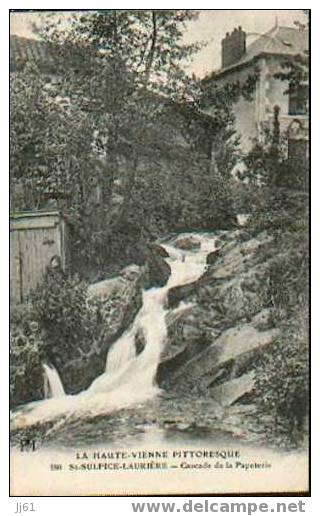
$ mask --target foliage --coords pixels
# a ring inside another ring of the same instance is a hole
[[[302,84],[308,86],[310,77],[309,71],[310,69],[310,59],[309,48],[305,48],[300,54],[289,56],[282,60],[282,69],[275,74],[275,78],[279,79],[288,84],[288,88],[285,93],[288,94],[291,89],[299,88]],[[298,29],[303,31],[305,30],[309,30],[310,10],[302,10],[305,16],[305,25],[298,21],[294,22]]]
[[[183,42],[184,31],[187,23],[196,19],[198,15],[197,11],[191,10],[122,10],[112,9],[77,13],[72,16],[66,27],[63,21],[49,16],[47,24],[42,32],[42,36],[50,42],[55,44],[63,52],[69,47],[76,58],[75,49],[79,50],[83,49],[99,59],[99,66],[106,64],[112,68],[115,74],[114,81],[120,80],[120,72],[129,73],[134,82],[131,86],[133,93],[137,86],[147,86],[158,92],[168,95],[179,95],[185,88],[186,77],[182,63],[190,59],[197,50],[201,48],[201,43],[189,45]]]
[[[12,405],[22,401],[26,402],[41,398],[43,385],[42,378],[42,367],[41,363],[44,347],[43,335],[31,306],[26,306],[12,309],[10,315],[10,401]]]
[[[47,272],[44,280],[33,294],[31,300],[35,316],[43,333],[44,345],[43,354],[48,361],[54,364],[61,364],[75,356],[76,349],[78,356],[84,356],[92,347],[92,343],[98,338],[101,330],[100,321],[99,303],[88,303],[87,285],[76,276],[66,276],[61,272]]]
[[[74,14],[67,26],[55,16],[49,17],[42,34],[48,50],[54,56],[55,76],[51,84],[39,69],[27,67],[14,75],[12,81],[12,175],[13,209],[33,209],[52,204],[67,209],[73,237],[73,256],[77,269],[88,278],[93,268],[100,275],[119,260],[119,250],[139,263],[142,247],[151,237],[187,225],[200,228],[203,220],[215,220],[217,210],[213,207],[229,205],[220,197],[226,190],[215,176],[217,169],[226,176],[233,166],[237,144],[226,94],[215,95],[216,111],[214,118],[205,116],[201,111],[201,99],[205,93],[199,80],[187,76],[184,70],[185,63],[201,45],[184,45],[183,38],[185,26],[198,15],[192,10],[124,11],[107,10]],[[24,140],[30,141],[30,154]],[[25,100],[22,95],[25,89],[29,92]],[[215,159],[211,152],[213,139]]]
[[[271,129],[267,124],[264,128],[260,138],[255,140],[252,149],[242,158],[246,168],[237,174],[239,178],[254,185],[261,186],[266,186],[270,188],[286,188],[306,191],[308,187],[308,164],[305,158],[293,159],[288,158],[288,135],[284,132],[281,133],[279,123],[277,120],[278,116],[277,105],[275,111],[273,125]]]
[[[308,334],[305,325],[305,318],[297,313],[294,319],[289,319],[282,329],[282,336],[267,351],[263,356],[263,360],[257,368],[255,390],[260,418],[264,425],[268,434],[281,445],[290,446],[295,446],[303,444],[305,436],[306,424],[306,419],[308,415],[308,377],[309,373],[308,354]]]
[[[197,113],[198,107],[196,100],[199,94],[199,82],[186,76],[182,63],[197,50],[197,46],[184,45],[182,41],[185,24],[197,15],[192,11],[119,11],[113,10],[75,17],[67,32],[63,33],[53,26],[47,28],[50,39],[55,38],[65,46],[66,42],[73,48],[89,50],[97,56],[98,62],[92,60],[87,64],[94,70],[90,74],[90,81],[77,81],[75,92],[91,99],[90,108],[94,113],[102,174],[98,182],[102,185],[100,198],[99,219],[95,218],[93,229],[88,208],[80,213],[81,223],[77,225],[83,235],[79,240],[80,249],[90,233],[91,261],[98,257],[100,269],[121,258],[119,251],[137,249],[137,254],[134,261],[139,261],[139,249],[142,243],[173,228],[176,220],[183,227],[189,211],[189,225],[195,225],[194,218],[200,218],[198,192],[193,199],[195,190],[201,191],[202,182],[208,167],[203,158],[207,156],[207,143],[208,133],[212,139],[213,127],[200,128],[204,123]],[[82,62],[80,75],[87,78],[89,74]],[[197,147],[192,143],[200,140],[200,133],[203,138],[203,144]],[[199,164],[198,177],[194,174],[197,160]]]
[[[302,85],[307,85],[309,81],[309,53],[307,49],[302,53],[286,59],[282,61],[282,70],[276,73],[275,78],[279,79],[286,82],[289,86],[285,93],[288,94],[290,90],[298,88]]]
[[[265,127],[262,140],[256,142],[252,150],[245,158],[247,168],[242,177],[247,183],[238,194],[236,202],[243,207],[250,198],[251,210],[251,223],[250,232],[255,233],[265,229],[273,238],[269,259],[270,267],[261,292],[265,306],[272,307],[274,323],[280,330],[280,336],[264,354],[256,369],[255,397],[259,418],[264,427],[267,438],[285,446],[297,446],[304,443],[308,412],[308,382],[309,372],[308,355],[308,278],[309,274],[308,209],[308,185],[307,179],[309,172],[306,160],[289,161],[286,150],[288,135],[280,132],[279,111],[275,105],[272,127]],[[307,84],[309,76],[308,65],[308,53],[304,55],[295,56],[283,62],[282,70],[275,76],[289,83],[289,90]]]
[[[252,217],[252,233],[265,228],[273,238],[272,246],[268,253],[270,267],[261,290],[264,305],[272,308],[273,324],[280,329],[280,335],[276,342],[263,354],[263,360],[256,369],[256,402],[260,419],[264,427],[269,439],[284,445],[300,445],[305,437],[307,411],[308,387],[308,288],[309,260],[307,194],[296,190],[267,188],[256,188],[255,213]]]
[[[11,122],[10,127],[10,155],[11,159],[12,205],[13,209],[32,209],[42,207],[50,200],[57,199],[68,200],[72,195],[72,201],[75,208],[79,203],[83,194],[83,176],[89,173],[91,162],[89,158],[91,149],[92,125],[85,113],[78,109],[68,109],[64,100],[58,98],[56,89],[48,83],[35,64],[27,64],[24,69],[13,74],[11,78],[10,105]],[[15,193],[20,190],[20,196]]]

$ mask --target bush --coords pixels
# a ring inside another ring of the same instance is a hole
[[[11,310],[10,325],[10,401],[12,406],[22,402],[27,402],[36,399],[41,399],[43,395],[42,363],[44,346],[43,335],[31,306],[27,305],[21,307],[16,307]]]
[[[305,161],[294,162],[287,159],[285,149],[287,144],[285,135],[280,135],[280,129],[277,109],[274,110],[273,130],[265,131],[263,141],[256,144],[244,160],[247,167],[244,176],[249,184],[238,188],[236,203],[242,207],[244,200],[251,199],[251,214],[249,230],[253,236],[265,229],[273,239],[268,251],[269,269],[261,290],[264,306],[272,306],[273,322],[280,330],[280,338],[263,354],[263,358],[256,368],[255,399],[258,410],[259,421],[263,425],[267,439],[286,446],[297,446],[303,443],[306,432],[306,422],[308,410],[308,293],[308,244],[308,207],[307,180],[308,172]],[[265,250],[260,251],[266,259]]]
[[[301,315],[298,319],[291,319],[287,324],[280,339],[272,345],[264,355],[263,362],[256,368],[256,378],[255,391],[259,417],[264,426],[269,439],[286,446],[297,446],[303,443],[306,432],[306,422],[308,414],[308,374],[309,370],[308,357],[308,337],[304,319]]]
[[[255,390],[259,419],[263,425],[268,439],[284,446],[297,446],[303,443],[306,432],[306,421],[308,413],[308,334],[307,330],[308,320],[308,271],[309,267],[308,252],[308,235],[307,196],[303,193],[286,189],[259,188],[261,199],[260,208],[252,218],[250,230],[254,232],[266,229],[273,239],[269,252],[270,264],[268,275],[265,279],[262,291],[265,305],[273,308],[274,324],[280,328],[280,337],[263,356],[263,359],[256,369],[256,381]]]
[[[47,360],[55,365],[64,363],[68,360],[86,353],[91,349],[93,340],[98,336],[100,328],[100,309],[98,303],[88,302],[87,284],[76,276],[65,276],[61,271],[47,273],[43,282],[33,294],[32,303],[35,316],[44,334],[44,354]]]

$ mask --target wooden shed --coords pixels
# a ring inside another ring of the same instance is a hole
[[[23,302],[31,291],[40,283],[44,276],[47,267],[54,256],[59,256],[61,261],[62,269],[66,268],[68,252],[67,251],[67,227],[63,214],[58,211],[37,211],[33,212],[16,212],[11,214],[10,219],[10,291],[12,303],[19,303]]]

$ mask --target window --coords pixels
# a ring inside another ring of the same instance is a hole
[[[307,114],[308,110],[308,89],[306,85],[300,85],[298,86],[290,87],[289,92],[289,115],[303,115]]]

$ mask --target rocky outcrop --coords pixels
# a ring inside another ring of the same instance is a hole
[[[183,250],[189,251],[196,250],[200,248],[201,244],[200,240],[195,236],[191,235],[186,235],[188,236],[182,236],[175,241],[175,247],[176,247]]]
[[[146,254],[146,264],[144,268],[144,288],[159,287],[164,286],[167,282],[170,276],[171,272],[170,266],[168,264],[165,260],[169,255],[160,245],[156,244],[154,245],[150,245]]]
[[[100,330],[99,334],[93,335],[88,344],[88,348],[84,350],[78,349],[70,359],[56,364],[58,370],[67,393],[73,394],[89,387],[93,380],[104,371],[107,353],[113,342],[117,340],[133,321],[142,304],[142,295],[143,269],[136,265],[130,265],[121,271],[119,276],[102,281],[89,287],[88,308],[98,306],[101,320],[99,324]],[[141,345],[137,344],[137,348],[141,353]]]
[[[278,335],[278,331],[274,329],[262,332],[257,331],[250,323],[223,330],[218,337],[209,342],[209,334],[205,335],[194,331],[191,337],[186,333],[184,337],[185,347],[178,352],[171,361],[172,373],[170,379],[166,378],[166,384],[171,388],[195,392],[206,393],[208,389],[245,374],[250,369],[265,350],[267,346],[271,344]],[[178,357],[180,361],[179,367],[174,367],[174,363]],[[182,363],[180,357],[184,355],[188,358]]]
[[[174,287],[169,290],[167,300],[168,308],[174,308],[178,306],[180,302],[187,298],[189,300],[196,296],[196,292],[198,287],[198,282],[193,282],[188,284]]]
[[[168,341],[158,369],[158,379],[162,387],[170,391],[189,393],[209,396],[223,406],[231,405],[252,391],[254,384],[254,370],[268,348],[279,335],[278,329],[274,326],[271,307],[266,306],[265,286],[272,257],[272,239],[264,232],[253,237],[244,229],[220,233],[217,250],[208,255],[206,271],[199,280],[191,284],[171,289],[168,295],[168,306],[179,311],[179,303],[194,303],[188,314],[182,313],[168,330]]]
[[[143,268],[136,265],[130,265],[121,271],[119,276],[98,283],[89,287],[89,295],[91,299],[98,301],[101,307],[101,313],[104,329],[104,337],[107,342],[112,342],[121,335],[134,319],[136,314],[142,305],[142,300]]]
[[[139,328],[135,336],[135,342],[136,354],[137,356],[142,353],[146,345],[146,341],[144,333],[141,328]]]
[[[162,354],[162,358],[157,373],[157,380],[161,386],[165,386],[169,390],[173,387],[174,389],[178,388],[179,380],[176,384],[176,379],[186,366],[192,361],[193,357],[199,356],[204,349],[210,345],[214,332],[210,324],[206,319],[204,314],[199,307],[190,305],[180,311],[177,309],[172,313],[176,315],[174,321],[168,326],[168,337],[169,345],[167,345]],[[172,317],[170,312],[167,317],[168,322]],[[181,385],[185,383],[182,380]]]
[[[246,394],[252,391],[254,387],[254,374],[252,370],[250,373],[244,374],[234,379],[225,382],[215,387],[210,389],[210,393],[214,400],[218,402],[221,406],[226,407],[230,406],[236,401],[241,398]]]

